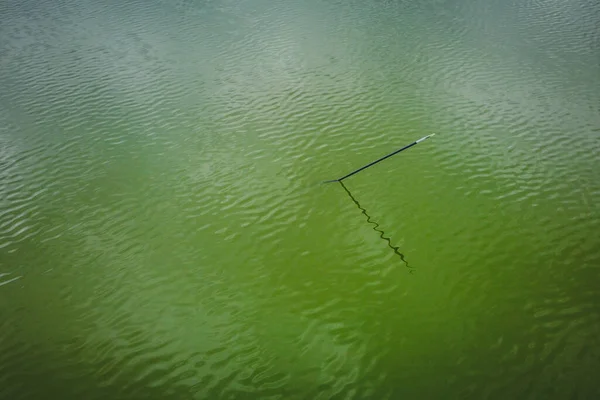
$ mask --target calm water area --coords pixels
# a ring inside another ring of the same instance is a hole
[[[0,400],[200,399],[600,399],[600,44],[600,3],[596,0],[367,0],[146,0],[0,0]],[[340,183],[325,183],[433,132],[437,135]]]

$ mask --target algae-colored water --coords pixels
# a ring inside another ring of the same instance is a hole
[[[593,1],[297,1],[6,1],[0,8],[0,399],[597,399],[600,393],[596,372],[600,366],[600,3]],[[323,184],[432,132],[436,136],[344,181],[346,191],[339,183]]]

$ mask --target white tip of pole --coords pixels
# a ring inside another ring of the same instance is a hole
[[[419,143],[431,137],[435,136],[435,132],[434,134],[428,135],[416,141],[416,143]]]

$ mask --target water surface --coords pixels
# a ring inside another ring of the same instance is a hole
[[[0,399],[129,399],[332,399],[483,399],[589,399],[600,397],[595,371],[600,368],[600,35],[600,5],[595,1],[318,1],[74,1],[4,0],[0,8]],[[340,184],[322,184],[432,132],[433,138],[344,181],[347,192]]]

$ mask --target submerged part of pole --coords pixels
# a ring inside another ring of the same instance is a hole
[[[325,183],[332,182],[340,182],[349,177],[380,162],[388,158],[409,148],[429,138],[434,136],[436,134],[432,134],[424,137],[391,153],[376,160],[356,170],[355,170],[340,178],[328,181]]]
[[[399,246],[395,246],[393,245],[390,237],[385,237],[385,233],[378,223],[374,221],[365,208],[363,208],[356,198],[352,195],[350,191],[343,182],[339,181],[339,182],[348,195],[354,203],[361,211],[367,218],[367,222],[373,226],[373,230],[379,233],[381,239],[387,242],[387,244],[402,261],[409,270],[409,274],[413,274],[414,268],[409,265],[405,258],[404,254],[401,253]]]

